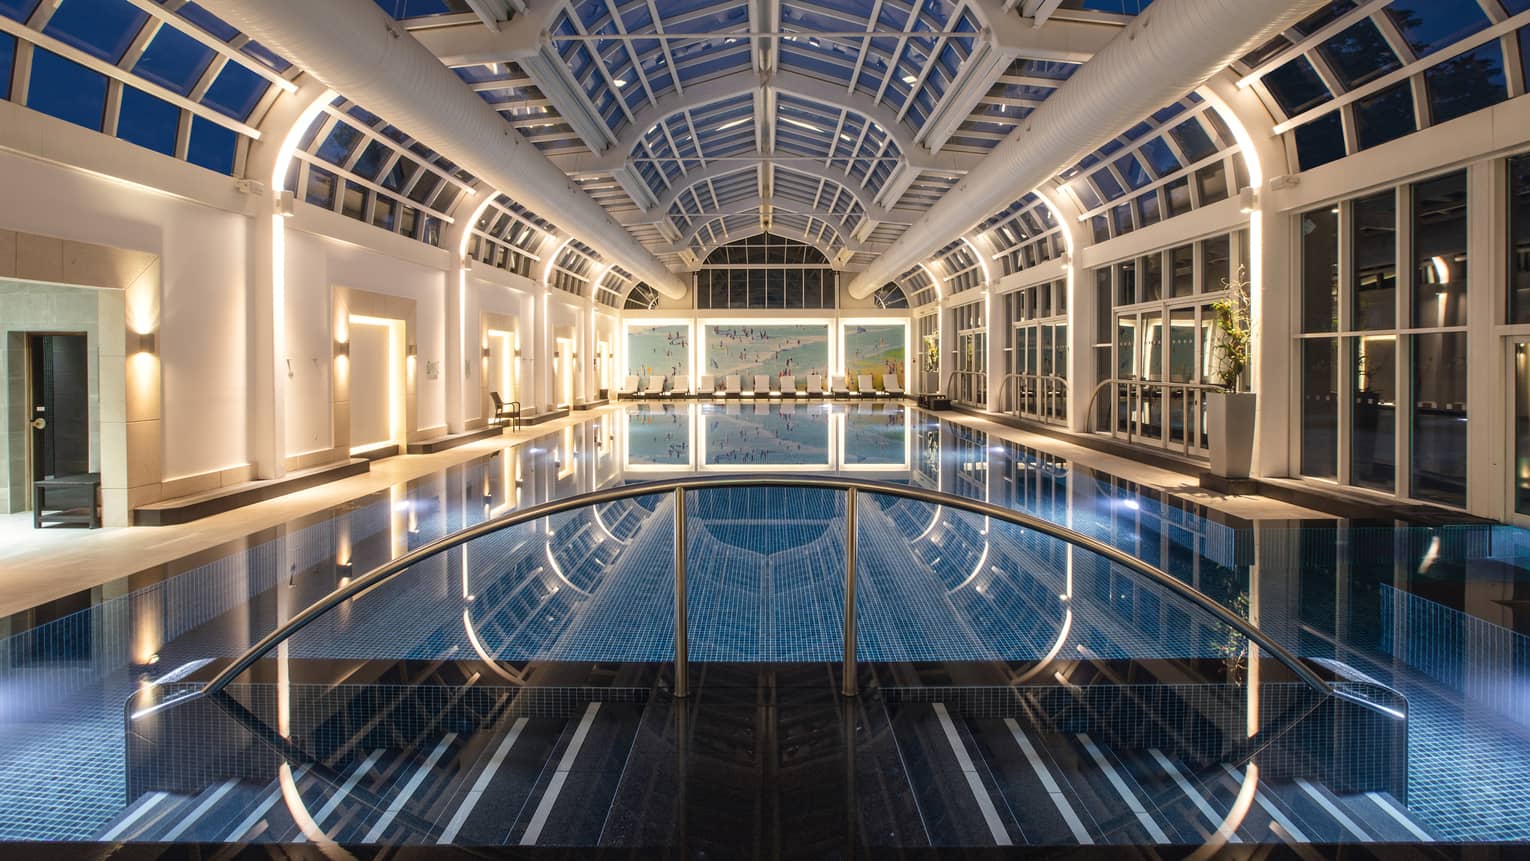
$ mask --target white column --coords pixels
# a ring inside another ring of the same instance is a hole
[[[1274,122],[1251,88],[1237,88],[1234,74],[1223,71],[1197,91],[1217,109],[1241,144],[1256,200],[1250,219],[1249,259],[1246,263],[1253,325],[1250,344],[1252,387],[1258,395],[1252,474],[1257,477],[1293,476],[1293,451],[1296,444],[1292,430],[1292,404],[1300,404],[1300,370],[1294,342],[1298,324],[1299,274],[1294,265],[1299,241],[1293,216],[1280,210],[1280,194],[1272,186],[1272,179],[1284,186],[1290,166],[1284,142],[1273,133]]]
[[[1513,383],[1505,339],[1494,334],[1507,306],[1508,257],[1503,244],[1507,235],[1507,170],[1503,160],[1495,159],[1472,165],[1468,171],[1469,208],[1467,318],[1472,335],[1468,337],[1467,430],[1467,507],[1472,513],[1497,520],[1508,520],[1512,515],[1508,486],[1510,434],[1508,412]]]

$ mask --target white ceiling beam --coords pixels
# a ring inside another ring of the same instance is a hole
[[[1024,18],[1032,19],[1034,27],[1038,28],[1042,27],[1061,4],[1062,0],[1024,0],[1021,13]]]

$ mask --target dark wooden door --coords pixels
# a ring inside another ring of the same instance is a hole
[[[84,334],[39,334],[29,336],[29,355],[31,366],[31,417],[33,480],[89,472],[89,398],[87,338]]]

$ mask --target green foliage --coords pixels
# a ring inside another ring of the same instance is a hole
[[[1247,281],[1244,277],[1244,271],[1241,267],[1236,278],[1223,284],[1230,295],[1212,305],[1214,340],[1211,353],[1214,377],[1220,385],[1230,391],[1236,391],[1250,360],[1252,325]]]

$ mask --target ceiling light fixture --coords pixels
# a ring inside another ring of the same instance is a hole
[[[749,118],[742,118],[726,123],[718,127],[718,131],[726,130],[743,124],[748,122]]]
[[[910,74],[906,75],[902,78],[902,82],[909,85],[912,85],[916,83],[918,79],[915,75]]]
[[[823,133],[822,129],[811,124],[792,118],[783,118],[785,122],[798,127],[817,133]]]

